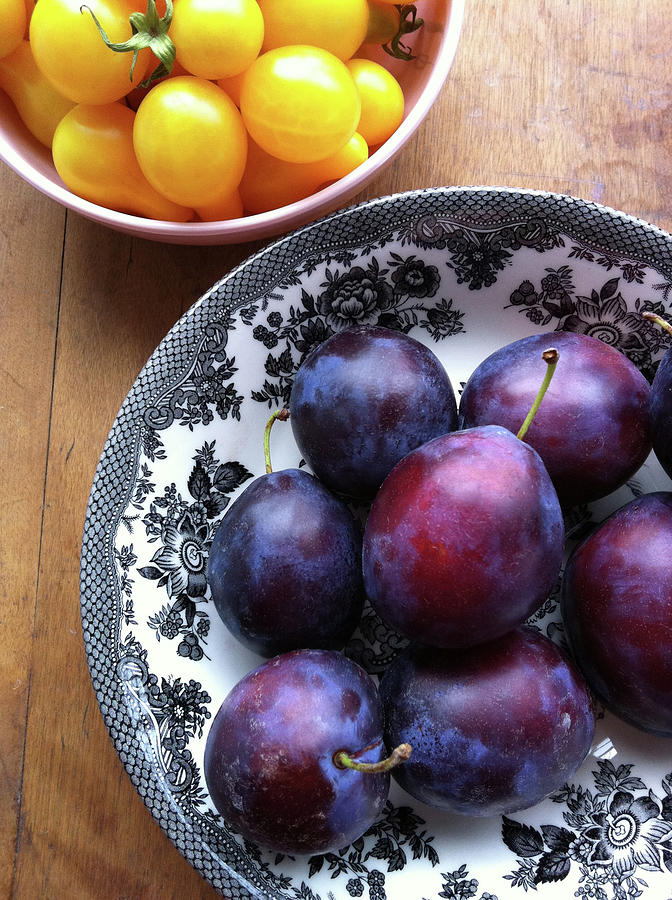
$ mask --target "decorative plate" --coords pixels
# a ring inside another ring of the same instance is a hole
[[[226,898],[416,900],[504,900],[535,890],[540,898],[665,899],[672,897],[672,741],[643,734],[607,714],[601,717],[592,752],[573,779],[542,804],[506,818],[460,819],[422,805],[394,785],[383,817],[360,840],[336,853],[293,859],[247,843],[216,813],[201,772],[205,741],[214,713],[233,684],[263,660],[238,645],[220,622],[210,600],[204,572],[213,533],[231,501],[263,467],[262,433],[269,411],[288,401],[293,375],[310,350],[334,332],[358,323],[376,323],[407,332],[429,345],[442,360],[457,390],[484,356],[509,341],[539,331],[565,329],[592,335],[618,347],[650,378],[671,339],[640,317],[645,310],[672,315],[672,236],[611,209],[563,196],[503,189],[454,188],[418,191],[369,202],[325,218],[269,246],[222,279],[181,318],[151,357],[124,402],[104,448],[91,493],[83,540],[81,582],[83,631],[92,680],[107,727],[130,778],[164,832],[205,878]],[[604,515],[640,493],[672,487],[653,457],[631,482],[603,502],[574,509],[566,521],[570,542],[584,535]],[[380,672],[404,643],[367,610],[347,651],[373,674]],[[278,425],[272,434],[274,467],[295,466],[301,461],[289,427]],[[556,591],[531,621],[558,642],[563,638]]]

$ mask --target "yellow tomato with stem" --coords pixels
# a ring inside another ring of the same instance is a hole
[[[263,51],[290,45],[302,44],[316,46],[328,51],[344,61],[353,55],[365,39],[369,18],[368,0],[270,0],[258,0],[264,18],[265,28]]]
[[[50,148],[55,130],[59,122],[74,105],[73,101],[63,97],[40,71],[34,61],[29,42],[23,40],[12,53],[0,59],[0,86],[10,98],[27,128],[41,143]]]
[[[175,0],[173,17],[169,33],[176,47],[176,58],[188,72],[200,77],[213,80],[236,75],[245,70],[259,54],[264,36],[264,21],[261,10],[256,0]]]
[[[346,64],[355,83],[361,101],[361,115],[358,128],[370,147],[379,145],[388,139],[401,124],[404,112],[404,98],[401,86],[391,73],[376,62],[366,59],[351,59]]]
[[[27,15],[24,0],[0,0],[0,59],[13,51],[24,38]]]
[[[193,218],[193,211],[173,203],[158,193],[145,179],[136,160],[133,147],[133,127],[135,114],[120,102],[106,105],[76,105],[60,122],[55,131],[52,148],[55,168],[67,187],[80,197],[110,209],[155,219],[184,222]]]
[[[369,20],[364,42],[380,45],[386,44],[394,38],[399,31],[401,20],[399,11],[397,7],[375,0],[368,0],[369,12]]]
[[[240,110],[250,136],[266,153],[289,162],[302,163],[318,161],[337,152],[354,134],[360,117],[361,105],[355,84],[345,64],[334,55],[320,48],[304,45],[291,45],[268,51],[257,58],[247,70],[243,80],[240,101]]]
[[[289,163],[270,156],[253,142],[249,141],[248,162],[239,189],[245,211],[251,215],[279,208],[309,196],[322,187],[348,174],[368,158],[368,147],[362,136],[356,132],[346,144],[334,154],[318,162],[306,163]]]
[[[131,54],[113,52],[105,45],[93,15],[112,42],[125,42],[132,34],[129,17],[136,7],[136,0],[90,0],[82,6],[82,0],[39,0],[32,15],[29,30],[31,47],[37,66],[60,93],[77,103],[92,104],[107,104],[121,98],[142,81],[153,58],[149,50],[145,49],[140,52],[131,80]]]
[[[147,95],[138,108],[133,131],[133,142],[137,158],[144,175],[156,190],[176,203],[195,208],[206,206],[213,199],[233,192],[238,186],[244,171],[247,153],[247,136],[240,113],[228,95],[213,82],[192,76],[179,76],[158,83]]]

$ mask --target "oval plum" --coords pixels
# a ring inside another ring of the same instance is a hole
[[[359,622],[363,601],[361,566],[361,531],[348,509],[308,472],[295,468],[262,475],[249,485],[232,505],[218,527],[209,555],[207,576],[215,606],[222,620],[237,639],[254,651],[267,656],[307,647],[341,649]]]
[[[333,490],[357,498],[370,499],[393,466],[410,451],[430,439],[455,429],[457,424],[457,408],[452,385],[438,358],[424,345],[407,335],[377,326],[360,326],[333,335],[315,349],[300,366],[293,384],[290,401],[291,423],[299,449],[317,477]]]
[[[672,478],[672,350],[668,350],[660,363],[651,388],[651,403],[650,407],[651,427],[654,451],[661,465],[669,477]]]
[[[390,666],[381,679],[380,692],[385,718],[385,741],[390,746],[400,739],[413,745],[413,754],[406,764],[393,771],[393,776],[408,793],[425,803],[460,814],[486,816],[505,814],[534,805],[559,787],[575,772],[588,752],[594,732],[593,704],[580,673],[552,641],[525,625],[488,644],[447,654],[439,650],[415,647],[403,652]]]
[[[635,499],[618,510],[576,548],[568,563],[563,581],[562,614],[571,648],[590,686],[608,709],[634,726],[660,735],[672,737],[672,577],[670,573],[670,551],[672,547],[672,492],[655,492]]]
[[[503,347],[485,359],[468,379],[460,401],[460,422],[462,427],[497,424],[517,432],[534,400],[543,374],[540,354],[550,341],[559,351],[560,358],[556,374],[524,439],[538,452],[545,464],[563,506],[593,501],[608,494],[620,486],[640,468],[652,448],[648,414],[650,386],[637,367],[615,348],[587,335],[558,331],[523,338]]]
[[[314,854],[338,850],[359,837],[374,822],[384,805],[389,789],[389,773],[363,773],[336,766],[333,755],[344,749],[363,762],[378,762],[382,755],[382,714],[376,686],[364,670],[337,651],[302,650],[275,657],[244,677],[225,698],[212,724],[205,747],[204,774],[212,800],[222,816],[248,839],[285,854]]]
[[[564,529],[560,506],[553,485],[537,453],[504,428],[491,426],[450,433],[434,439],[406,456],[387,477],[373,503],[364,531],[363,564],[365,591],[380,616],[408,638],[437,647],[463,647],[489,641],[522,623],[546,598],[558,578],[563,553]]]

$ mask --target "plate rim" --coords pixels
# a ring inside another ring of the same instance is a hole
[[[274,278],[263,280],[263,293],[304,258],[330,248],[364,245],[368,238],[395,231],[419,217],[414,205],[427,205],[422,217],[435,212],[454,222],[483,229],[530,220],[533,212],[566,235],[574,237],[589,247],[597,247],[644,263],[672,280],[672,234],[640,218],[596,202],[559,192],[480,185],[434,187],[400,192],[360,202],[327,215],[269,243],[229,271],[183,313],[159,343],[131,385],[109,431],[97,463],[86,509],[80,555],[80,616],[86,660],[96,700],[116,752],[138,794],[161,829],[177,849],[215,890],[225,887],[237,897],[269,898],[244,875],[224,862],[208,844],[200,826],[189,819],[167,790],[156,792],[155,773],[137,719],[133,721],[115,659],[121,627],[118,592],[113,583],[113,538],[132,486],[139,453],[139,426],[133,427],[133,408],[145,391],[156,401],[190,364],[189,354],[196,351],[197,338],[216,312],[234,313],[262,291],[259,279],[246,286],[247,271],[258,269],[260,261],[269,260]],[[128,481],[116,485],[113,520],[104,513],[110,504],[109,489],[117,445],[123,445]],[[157,381],[153,370],[181,337],[189,351],[177,356],[177,363]],[[101,592],[95,588],[94,549],[102,547],[105,556],[97,562],[101,577],[108,576],[104,594],[112,603],[100,605]],[[597,239],[598,223],[621,223],[606,240]],[[469,199],[478,205],[481,217],[458,213],[453,207],[466,206]],[[346,240],[336,240],[333,226],[344,223]],[[104,625],[103,642],[91,640],[98,624]],[[647,254],[635,252],[629,242],[635,235]],[[355,227],[365,218],[371,219],[363,232]],[[407,207],[407,213],[395,219],[394,211]],[[556,213],[553,217],[543,210],[549,203]],[[134,731],[123,728],[126,719]],[[131,441],[125,438],[130,427]],[[496,212],[497,203],[505,209]]]

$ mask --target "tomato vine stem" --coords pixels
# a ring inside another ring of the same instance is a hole
[[[91,16],[103,41],[110,50],[120,53],[129,52],[133,54],[130,72],[130,79],[132,83],[138,56],[141,50],[150,48],[160,63],[142,83],[142,87],[147,87],[150,83],[171,73],[176,58],[176,48],[168,33],[173,16],[173,0],[166,0],[166,13],[159,18],[155,0],[147,0],[146,13],[134,12],[128,18],[133,32],[131,38],[123,42],[111,42],[92,9],[86,4],[80,5],[80,12],[87,11]]]

